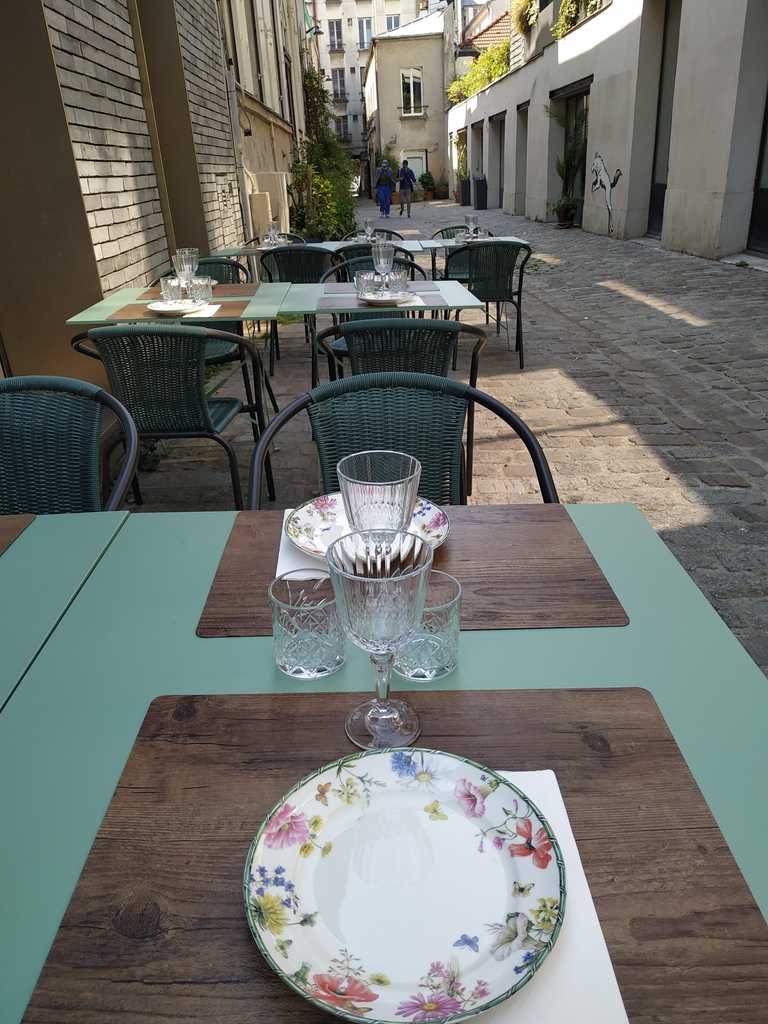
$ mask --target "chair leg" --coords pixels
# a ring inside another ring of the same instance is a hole
[[[311,347],[311,387],[314,388],[319,385],[319,372],[317,348],[314,335],[315,335],[314,326],[312,322],[313,317],[305,317],[305,333],[307,334]]]
[[[473,467],[475,403],[469,401],[467,411],[467,438],[465,468],[465,486],[467,495],[472,495]]]
[[[500,335],[500,330],[501,308],[501,304],[498,300],[496,303],[496,331],[497,335]]]
[[[490,322],[489,306],[489,302],[485,302],[485,307],[486,318],[485,320],[487,326]]]
[[[141,506],[144,504],[142,495],[140,489],[138,475],[135,473],[132,481],[131,488],[135,506]]]
[[[458,338],[454,346],[452,360],[452,370],[455,371],[457,370],[458,345],[458,344]]]
[[[275,369],[276,340],[277,332],[277,325],[276,321],[270,321],[269,326],[268,344],[269,354],[269,375],[273,377]]]
[[[260,376],[264,379],[259,370],[259,365],[254,357],[251,361],[251,367],[253,386],[253,391],[251,388],[246,361],[242,358],[241,363],[245,386],[245,390],[249,405],[256,409],[256,421],[254,422],[251,413],[251,422],[255,445],[259,442],[261,435],[266,427],[267,418],[264,407]],[[269,501],[275,501],[275,491],[274,480],[269,452],[265,459],[265,473]],[[279,411],[270,386],[267,379],[266,385],[272,397],[275,408],[275,412]]]
[[[519,354],[519,366],[521,370],[524,369],[524,360],[523,337],[522,318],[519,304],[516,308],[516,348]]]
[[[210,437],[224,448],[227,454],[232,484],[235,506],[238,511],[243,510],[243,498],[238,466],[235,452],[231,444],[224,438],[220,435],[212,435]]]

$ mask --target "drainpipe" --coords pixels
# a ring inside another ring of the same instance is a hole
[[[240,199],[241,217],[245,240],[250,239],[254,235],[249,198],[247,190],[237,102],[237,92],[233,65],[226,48],[226,40],[220,6],[221,0],[217,0],[216,5],[217,18],[220,35],[225,72],[229,112]]]

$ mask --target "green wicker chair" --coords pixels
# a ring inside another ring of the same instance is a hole
[[[367,258],[371,256],[372,250],[372,243],[354,243],[342,246],[336,250],[335,255],[336,260],[348,261],[360,258]],[[395,244],[394,249],[395,258],[402,259],[413,263],[413,255],[407,250]]]
[[[324,275],[337,261],[329,251],[304,245],[293,245],[270,249],[260,254],[261,275],[263,280],[270,282],[311,283],[318,283]],[[274,373],[275,359],[279,359],[279,338],[277,321],[270,321],[269,341],[269,375]],[[316,318],[312,316],[304,316],[305,342],[312,344],[316,328]],[[312,373],[314,380],[315,374],[315,367],[313,362]]]
[[[262,389],[263,371],[258,352],[246,339],[203,327],[143,323],[139,324],[122,324],[89,330],[86,340],[74,339],[72,345],[79,353],[102,360],[112,391],[132,414],[141,439],[146,441],[175,438],[208,438],[222,446],[227,454],[236,508],[242,509],[242,491],[234,448],[221,434],[238,413],[250,413],[256,441],[266,426]],[[208,398],[205,389],[205,364],[206,346],[212,341],[227,341],[238,345],[242,352],[249,355],[255,370],[256,389],[255,396],[247,389],[247,405],[235,397]],[[269,493],[274,494],[270,467],[266,468]]]
[[[408,373],[379,373],[358,375],[325,384],[299,396],[270,422],[262,436],[253,457],[249,493],[249,507],[256,510],[261,506],[262,472],[270,444],[285,424],[303,410],[307,409],[318,453],[324,488],[329,493],[339,489],[336,467],[339,460],[346,455],[368,449],[387,449],[407,452],[420,460],[422,467],[420,494],[438,504],[466,503],[462,437],[468,405],[473,402],[487,408],[510,426],[530,453],[544,502],[558,502],[558,496],[546,458],[534,434],[518,416],[490,395],[447,377]]]
[[[250,272],[244,265],[233,259],[222,257],[202,257],[198,263],[197,275],[214,278],[215,282],[229,284],[249,283],[252,279]],[[212,341],[206,349],[206,366],[224,365],[239,359],[240,351],[237,345],[221,341]],[[241,321],[218,321],[218,330],[239,335],[243,334]],[[176,270],[172,267],[160,277],[174,276]],[[153,287],[160,283],[161,277],[152,282]]]
[[[375,269],[372,257],[368,255],[353,259],[349,259],[336,265],[326,272],[321,279],[321,283],[331,280],[339,282],[353,281],[355,273],[366,272],[373,272]],[[406,270],[409,274],[411,280],[422,279],[426,279],[426,272],[417,264],[409,259],[395,257],[393,261],[393,269],[400,270]]]
[[[61,377],[22,376],[0,379],[0,514],[45,514],[116,510],[121,506],[135,471],[138,453],[138,443],[136,426],[126,408],[105,390],[88,382]],[[107,499],[103,503],[101,438],[105,410],[114,417],[119,427],[124,454],[121,467]]]
[[[497,335],[500,331],[501,303],[511,303],[516,311],[516,338],[515,349],[519,354],[519,368],[524,369],[523,335],[521,310],[523,278],[525,266],[531,254],[531,248],[524,243],[496,240],[474,242],[449,253],[446,260],[445,279],[459,279],[454,276],[454,259],[461,268],[466,261],[467,275],[466,286],[474,295],[486,303],[486,322],[489,322],[489,302],[495,302]],[[507,321],[507,338],[509,343],[509,330]]]
[[[443,228],[433,233],[432,239],[452,239],[467,230],[466,225],[454,225]],[[460,281],[466,283],[468,270],[467,266],[462,264],[462,260],[457,260],[452,266],[452,274],[451,279]],[[431,249],[432,277],[436,280],[440,275],[437,269],[437,253],[441,250]],[[493,237],[493,232],[487,231],[488,236]],[[445,266],[443,276],[445,278]]]
[[[351,374],[391,372],[425,373],[445,377],[455,363],[460,333],[468,334],[476,339],[471,358],[469,385],[474,388],[477,384],[480,354],[487,341],[486,333],[479,327],[466,325],[456,321],[369,319],[331,327],[317,334],[316,342],[326,354],[330,381],[344,377],[342,359],[349,358]],[[472,493],[474,437],[474,404],[469,402],[467,414],[466,477],[468,494]]]

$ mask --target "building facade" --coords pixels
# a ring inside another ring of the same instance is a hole
[[[241,178],[233,132],[238,110],[226,67],[217,0],[31,0],[18,6],[0,38],[0,71],[8,136],[14,139],[14,160],[3,161],[0,172],[5,204],[1,227],[3,291],[14,298],[0,304],[0,338],[5,373],[48,373],[102,380],[100,365],[72,353],[65,319],[118,287],[146,284],[168,268],[171,253],[179,246],[197,246],[203,254],[242,240]]]
[[[462,151],[466,151],[469,174],[486,176],[490,205],[540,220],[554,218],[552,207],[563,188],[555,166],[579,125],[585,126],[586,146],[576,191],[578,218],[585,229],[624,238],[655,234],[663,247],[715,258],[752,246],[768,248],[768,162],[764,129],[768,76],[765,47],[768,36],[768,5],[761,0],[731,0],[726,4],[708,4],[703,18],[701,0],[604,0],[601,6],[581,3],[579,20],[557,40],[550,31],[561,13],[559,0],[541,3],[537,22],[524,41],[523,62],[485,90],[448,111],[452,185],[455,190]]]
[[[334,129],[337,137],[353,157],[364,160],[367,156],[364,75],[374,37],[416,20],[421,10],[427,11],[425,0],[308,0],[308,8],[312,18],[322,31],[318,38],[320,58],[320,66],[325,76],[333,107]]]
[[[237,98],[237,126],[234,139],[248,197],[249,234],[262,234],[271,220],[276,220],[284,231],[289,227],[288,193],[289,171],[297,148],[305,137],[305,123],[302,80],[305,63],[310,63],[315,33],[305,14],[303,0],[218,0],[221,14],[224,47]]]
[[[365,95],[368,137],[367,142],[370,167],[375,168],[379,156],[387,152],[398,165],[406,158],[417,179],[424,172],[430,172],[437,183],[448,177],[445,89],[453,76],[450,44],[446,44],[444,11],[438,10],[412,23],[374,37],[365,77]]]

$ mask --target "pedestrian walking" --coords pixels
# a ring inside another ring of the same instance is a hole
[[[394,175],[388,161],[384,159],[377,171],[376,176],[376,188],[377,200],[379,204],[381,215],[387,219],[390,215],[390,210],[392,194],[393,189],[396,183]]]
[[[407,160],[403,160],[402,165],[397,174],[399,185],[400,216],[403,215],[404,207],[407,208],[407,217],[411,218],[411,204],[413,191],[415,187],[416,181],[415,174],[410,168]]]

